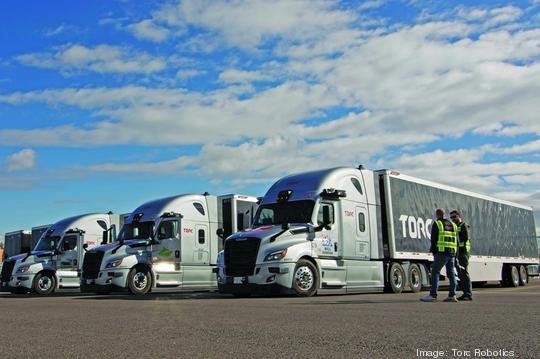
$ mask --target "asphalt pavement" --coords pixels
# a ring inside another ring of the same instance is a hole
[[[278,357],[319,358],[481,358],[540,358],[539,322],[540,279],[524,287],[514,288],[500,288],[494,285],[474,290],[474,301],[453,303],[423,303],[418,299],[428,293],[372,294],[321,296],[309,298],[275,297],[234,298],[213,292],[158,291],[142,298],[125,295],[81,295],[73,291],[46,297],[27,295],[0,294],[0,358],[7,358],[230,358],[274,358]]]

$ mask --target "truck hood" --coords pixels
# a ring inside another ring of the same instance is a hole
[[[227,240],[233,240],[241,238],[260,238],[262,243],[269,243],[274,237],[278,242],[282,236],[287,236],[303,234],[307,234],[310,228],[313,232],[314,227],[310,224],[291,224],[287,230],[283,230],[281,225],[264,226],[255,228],[250,228],[234,234],[228,237]]]
[[[87,251],[92,252],[104,252],[112,250],[120,247],[120,246],[119,242],[115,242],[111,243],[95,247]],[[148,243],[148,239],[134,239],[130,240],[125,240],[123,245],[129,247],[135,245],[140,245]]]
[[[33,256],[38,257],[42,257],[55,255],[53,251],[32,251],[29,253],[24,253],[13,256],[8,258],[7,261],[17,261],[22,260],[26,258],[25,262],[29,263],[38,259],[36,258],[32,258]]]

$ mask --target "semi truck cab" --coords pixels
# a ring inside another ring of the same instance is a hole
[[[121,230],[116,242],[95,248],[85,253],[81,282],[81,291],[88,292],[106,293],[112,291],[128,291],[133,294],[140,295],[147,293],[156,287],[179,287],[193,289],[211,289],[216,287],[216,280],[213,271],[218,251],[222,249],[222,240],[217,234],[229,235],[237,230],[250,227],[258,198],[234,194],[221,196],[188,194],[150,201],[140,206],[131,213]]]
[[[339,168],[305,173],[286,177],[275,183],[265,195],[257,212],[253,228],[235,234],[226,239],[224,251],[219,254],[217,280],[221,292],[242,295],[279,292],[294,293],[300,296],[311,296],[320,290],[329,289],[347,290],[377,287],[383,289],[382,263],[371,262],[371,258],[382,256],[377,240],[378,236],[376,223],[371,223],[376,216],[374,175],[372,171],[349,168]]]
[[[118,216],[111,214],[87,214],[64,219],[52,225],[41,237],[32,251],[8,258],[2,270],[1,279],[3,290],[18,293],[34,292],[40,295],[48,295],[60,288],[77,288],[80,282],[79,274],[84,254],[84,249],[94,247],[114,234],[114,230],[118,224]]]

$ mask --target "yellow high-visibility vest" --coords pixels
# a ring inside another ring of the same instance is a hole
[[[443,223],[440,219],[435,221],[439,231],[438,237],[437,246],[439,252],[445,252],[446,249],[453,249],[457,253],[458,241],[457,236],[458,230],[456,225],[452,222],[449,222],[453,225],[453,230],[449,231],[445,230]]]

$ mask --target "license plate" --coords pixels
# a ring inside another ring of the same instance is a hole
[[[243,284],[243,277],[234,277],[233,279],[233,283],[236,284]]]

